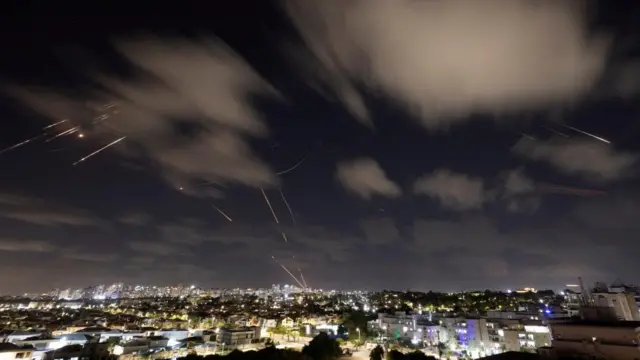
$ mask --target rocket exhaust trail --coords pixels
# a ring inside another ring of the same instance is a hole
[[[232,220],[229,216],[216,206],[213,204],[211,205],[223,216],[229,221],[232,222]]]
[[[300,286],[304,288],[304,286],[289,270],[281,263],[274,257],[276,256],[272,256],[272,259],[286,271]]]
[[[281,196],[281,197],[287,208],[290,214],[292,221],[294,225],[296,224],[296,220],[293,212],[292,209],[289,204],[285,197],[283,192],[282,189],[279,189]]]
[[[265,200],[273,216],[276,223],[277,224],[279,224],[279,221],[269,200],[264,190],[262,188],[260,189]]]
[[[32,142],[33,141],[38,139],[41,137],[45,136],[47,134],[43,134],[36,136],[11,146],[0,151],[0,154],[14,149]]]
[[[43,130],[50,129],[48,128],[54,127],[63,123],[67,122],[68,120],[69,119],[65,119],[57,122],[44,127]]]
[[[76,126],[72,128],[64,131],[46,140],[45,143],[49,142],[59,137],[71,134],[79,130],[80,126]]]
[[[108,144],[103,147],[84,157],[72,164],[76,165],[82,162],[110,147],[125,139],[127,137],[125,136],[124,136]]]
[[[294,170],[304,162],[308,157],[308,156],[303,157],[300,161],[290,168],[286,170],[276,173],[276,175],[282,175]]]
[[[306,281],[300,268],[298,268],[298,269],[300,276],[301,279],[304,285],[304,288],[307,289],[308,287]]]
[[[575,131],[587,136],[591,137],[595,139],[603,142],[607,144],[611,144],[609,143],[611,142],[605,139],[589,133],[584,131],[568,125],[560,124],[561,125],[567,128]]]

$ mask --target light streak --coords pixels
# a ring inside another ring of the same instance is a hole
[[[561,132],[549,127],[545,126],[543,127],[550,131],[556,134],[565,138],[569,138],[569,135],[567,135]]]
[[[272,259],[274,259],[276,263],[282,267],[299,285],[304,288],[304,286],[289,270],[281,263],[274,257],[276,256],[272,256]]]
[[[107,119],[109,117],[106,113],[95,118],[94,119],[92,122],[92,124],[95,124]]]
[[[232,220],[229,216],[216,206],[217,205],[212,204],[213,207],[223,216],[230,222],[232,222]]]
[[[74,163],[73,164],[74,166],[82,162],[110,147],[125,139],[127,137],[125,136],[124,136],[112,142],[82,158]]]
[[[46,143],[51,141],[59,137],[71,134],[78,131],[81,128],[78,126],[74,126],[76,127],[71,128],[60,133],[59,133],[51,138],[48,139],[44,142]]]
[[[288,240],[285,233],[283,232],[282,231],[282,236],[285,242],[288,242]]]
[[[592,134],[576,128],[568,125],[560,124],[560,125],[565,127],[567,128],[583,134],[587,136],[591,137],[595,139],[603,142],[607,144],[610,144],[610,141]]]
[[[262,189],[260,189],[265,200],[273,216],[276,223],[277,224],[279,224],[279,221],[273,208],[264,190]]]
[[[68,120],[69,119],[65,119],[57,122],[44,127],[43,130],[50,129],[48,128],[54,127],[63,123],[67,122]]]
[[[298,272],[299,270],[300,277],[304,285],[305,290],[308,286],[302,272],[300,268],[298,266]]]
[[[292,219],[292,221],[294,225],[296,224],[296,220],[293,212],[292,209],[289,204],[285,197],[283,192],[282,189],[279,189],[281,196],[281,197],[287,208],[289,212]]]
[[[293,166],[283,171],[276,173],[276,175],[282,175],[294,170],[304,162],[308,157],[308,155],[307,155],[299,161]]]
[[[41,137],[47,135],[45,134],[40,134],[40,135],[33,137],[11,146],[0,151],[0,154],[14,149],[32,142],[33,141],[38,139]]]

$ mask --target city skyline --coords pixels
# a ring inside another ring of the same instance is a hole
[[[193,296],[214,297],[226,295],[270,294],[277,293],[321,293],[325,295],[336,293],[350,294],[357,293],[377,293],[381,292],[410,293],[472,293],[488,291],[497,292],[505,294],[518,293],[532,293],[552,291],[563,295],[566,290],[579,291],[579,285],[569,284],[557,289],[545,287],[538,289],[530,287],[513,287],[506,289],[493,289],[489,288],[467,289],[455,291],[420,290],[410,289],[372,289],[358,288],[348,289],[342,288],[326,289],[309,287],[305,288],[295,284],[282,283],[265,286],[247,288],[237,287],[219,287],[194,284],[178,284],[164,285],[142,284],[128,284],[120,282],[109,284],[96,284],[75,288],[64,287],[51,289],[40,293],[29,292],[21,294],[0,293],[0,297],[46,297],[63,300],[77,300],[84,299],[105,300],[132,297],[182,297]],[[617,286],[632,286],[626,283],[619,282]]]
[[[635,245],[640,207],[638,157],[640,146],[637,26],[640,8],[632,2],[588,2],[586,11],[567,2],[545,1],[534,7],[527,1],[447,2],[381,1],[367,7],[363,1],[275,1],[231,2],[212,11],[199,5],[175,7],[153,4],[143,16],[133,16],[128,8],[33,8],[22,16],[7,17],[0,39],[9,51],[0,61],[0,105],[5,123],[0,135],[0,292],[5,293],[43,292],[53,288],[76,288],[100,283],[189,284],[249,288],[285,282],[313,288],[413,289],[418,290],[507,289],[516,285],[558,289],[580,277],[590,281],[637,281],[639,248]]]

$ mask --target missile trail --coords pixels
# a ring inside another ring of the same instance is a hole
[[[302,164],[308,157],[308,155],[307,155],[299,161],[293,166],[288,169],[284,170],[280,172],[276,173],[276,175],[281,175],[285,174],[294,170]]]
[[[225,213],[219,208],[213,204],[212,203],[213,208],[214,208],[224,217],[230,222],[232,222],[232,219]]]
[[[592,134],[576,128],[568,125],[560,124],[560,125],[565,127],[567,128],[583,134],[587,136],[591,137],[595,139],[603,142],[607,144],[610,144],[610,141]]]
[[[304,286],[289,270],[273,256],[272,255],[272,259],[286,271],[300,286],[304,288]]]
[[[72,164],[74,165],[74,166],[84,161],[110,147],[125,139],[127,137],[125,136],[124,136],[108,144],[103,147],[84,157]]]
[[[33,137],[11,146],[0,151],[0,154],[4,153],[22,146],[32,142],[46,135],[47,134],[40,134],[40,135]]]
[[[290,206],[283,193],[282,189],[279,189],[281,196],[281,197],[287,208],[290,214],[292,221],[294,225],[296,224],[296,220],[293,212],[291,207]]]
[[[262,189],[260,189],[265,200],[273,216],[276,223],[277,224],[279,224],[279,221],[271,204],[264,190]]]
[[[60,133],[46,140],[45,143],[49,142],[59,137],[72,134],[72,133],[76,132],[81,128],[78,126],[74,126],[76,127],[71,128]]]
[[[569,136],[561,132],[546,126],[543,127],[550,131],[560,136],[565,138],[569,138]]]
[[[308,288],[306,281],[300,268],[298,268],[298,269],[300,276],[301,279],[304,285],[305,290],[307,288]]]
[[[49,129],[49,128],[57,126],[68,121],[68,119],[65,119],[57,122],[44,127],[43,130]]]

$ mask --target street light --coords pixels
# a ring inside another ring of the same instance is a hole
[[[361,341],[361,337],[360,335],[361,333],[359,328],[356,328],[356,330],[358,334],[358,343],[362,342]]]

